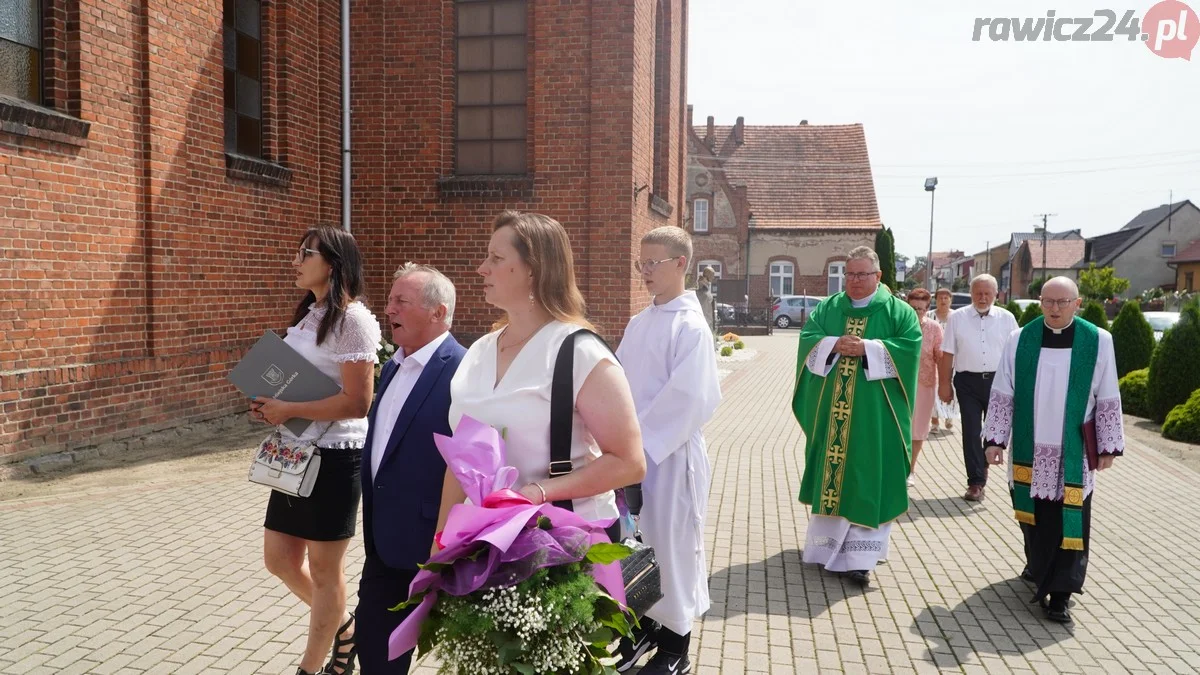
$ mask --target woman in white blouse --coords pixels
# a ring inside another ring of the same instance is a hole
[[[567,335],[591,326],[584,317],[585,305],[575,281],[570,243],[565,230],[556,220],[540,214],[505,211],[495,221],[486,259],[479,267],[486,302],[506,312],[500,329],[481,338],[470,347],[451,383],[450,428],[466,415],[503,430],[509,463],[520,472],[514,488],[536,504],[571,499],[574,511],[587,520],[610,520],[618,517],[614,490],[641,481],[646,469],[636,411],[624,372],[610,351],[595,337],[582,336],[574,342],[572,472],[549,478],[550,397],[554,360]],[[448,470],[445,480],[438,529],[443,529],[450,507],[466,497]]]
[[[322,460],[311,496],[298,499],[272,490],[264,524],[264,557],[266,569],[282,580],[295,595],[311,607],[308,640],[297,675],[350,672],[354,660],[353,617],[347,613],[344,561],[355,527],[361,491],[359,468],[367,430],[367,415],[373,396],[374,369],[381,336],[378,320],[359,299],[365,286],[362,257],[353,236],[339,229],[321,226],[305,233],[293,262],[297,286],[308,291],[296,308],[285,342],[343,387],[340,392],[328,398],[310,402],[287,402],[259,397],[251,403],[251,417],[278,426],[283,441],[314,441]],[[298,439],[281,423],[295,417],[314,421]],[[333,645],[332,661],[324,663]]]

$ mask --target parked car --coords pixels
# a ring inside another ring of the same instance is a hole
[[[735,308],[731,305],[723,303],[716,303],[716,312],[718,321],[722,323],[728,323],[733,321],[735,317]]]
[[[771,307],[771,321],[779,328],[788,328],[793,326],[802,327],[808,316],[826,296],[785,295],[778,298]]]
[[[951,295],[952,299],[951,304],[951,310],[967,306],[972,304],[972,299],[970,293],[954,292]]]
[[[1175,325],[1178,321],[1180,317],[1180,313],[1175,311],[1147,311],[1143,315],[1153,330],[1156,341],[1161,339],[1165,331]]]
[[[1023,313],[1030,305],[1037,305],[1041,303],[1035,299],[1016,299],[1014,301]]]

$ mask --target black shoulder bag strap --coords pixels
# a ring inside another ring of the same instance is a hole
[[[566,336],[557,354],[552,377],[550,411],[550,460],[548,476],[552,478],[572,472],[571,453],[574,403],[573,386],[574,347],[576,338],[582,335],[592,335],[612,353],[611,349],[602,337],[590,330],[581,329]],[[569,510],[574,510],[571,499],[552,502],[555,506]]]

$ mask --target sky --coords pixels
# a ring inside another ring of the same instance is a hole
[[[1108,8],[1120,19],[1130,9],[1140,20],[1154,2],[1128,2],[1123,6],[1017,0],[828,3],[790,0],[689,0],[687,96],[698,126],[710,115],[727,126],[743,115],[747,125],[863,123],[881,218],[894,232],[897,252],[913,258],[929,250],[930,195],[922,189],[927,176],[939,177],[933,210],[933,249],[960,249],[970,255],[1007,240],[1012,231],[1031,231],[1045,213],[1051,232],[1078,228],[1087,237],[1117,230],[1144,209],[1187,198],[1200,201],[1200,48],[1192,61],[1159,57],[1142,42],[1116,35],[1112,42],[992,41],[985,26],[979,42],[972,39],[977,18],[1045,18],[1049,9],[1059,18],[1085,18]],[[1193,19],[1183,33],[1194,42],[1200,30]],[[1105,20],[1097,18],[1089,32],[1096,32]]]

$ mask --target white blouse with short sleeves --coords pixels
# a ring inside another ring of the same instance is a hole
[[[500,382],[496,385],[497,331],[484,336],[470,347],[452,380],[449,420],[452,429],[456,428],[462,416],[466,415],[497,428],[505,438],[508,465],[514,466],[520,474],[514,489],[548,478],[550,456],[549,443],[550,404],[553,369],[558,350],[567,336],[581,328],[575,324],[555,321],[546,325],[523,345]],[[598,340],[590,335],[576,339],[573,369],[573,394],[575,399],[591,371],[604,360],[620,366],[611,352]],[[574,471],[601,456],[600,450],[577,410],[573,410],[573,425],[571,455]],[[587,520],[613,519],[618,516],[614,493],[610,491],[594,497],[573,500],[574,511]]]
[[[341,365],[348,362],[378,362],[377,355],[381,340],[381,333],[377,319],[363,303],[356,300],[347,306],[342,321],[329,332],[321,345],[316,345],[317,332],[326,312],[325,308],[316,304],[310,305],[308,314],[295,326],[289,327],[284,341],[339,385],[343,384]],[[316,422],[310,425],[300,438],[310,442],[320,437],[318,446],[324,448],[363,448],[367,430],[367,417],[332,422]],[[297,438],[281,424],[278,428],[285,439]]]

